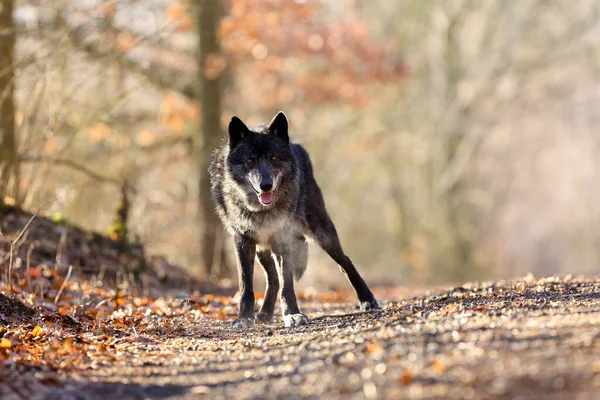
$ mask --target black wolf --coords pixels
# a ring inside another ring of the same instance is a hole
[[[212,192],[218,214],[229,232],[233,235],[238,262],[239,280],[241,296],[238,318],[233,323],[233,327],[248,327],[254,324],[254,309],[253,276],[255,256],[264,269],[268,281],[263,306],[255,318],[260,322],[272,321],[277,296],[280,289],[284,326],[295,326],[309,323],[309,319],[299,311],[294,290],[294,281],[299,279],[306,269],[308,256],[307,241],[312,239],[338,263],[356,291],[362,310],[381,309],[380,305],[350,260],[344,253],[336,229],[327,212],[321,191],[315,180],[309,155],[301,145],[290,143],[288,135],[288,121],[283,113],[279,112],[269,125],[263,124],[250,129],[238,117],[233,117],[229,125],[229,138],[214,153],[210,168]]]

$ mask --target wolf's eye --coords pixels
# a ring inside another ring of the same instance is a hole
[[[271,160],[276,160],[279,158],[275,155],[272,155],[271,158]]]
[[[246,162],[247,164],[251,164],[255,161],[251,158],[250,158],[249,159],[248,158]]]

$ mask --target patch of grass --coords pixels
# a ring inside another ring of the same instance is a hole
[[[67,224],[67,221],[63,214],[60,212],[55,212],[50,218],[51,221],[59,225],[61,225],[63,226]]]
[[[3,216],[7,215],[16,211],[18,209],[13,205],[11,205],[0,199],[0,215]]]

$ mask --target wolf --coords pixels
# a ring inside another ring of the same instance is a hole
[[[245,328],[253,326],[255,322],[268,323],[273,320],[276,300],[279,293],[284,325],[288,327],[309,324],[309,318],[300,311],[293,286],[306,270],[308,258],[308,241],[314,241],[340,266],[357,293],[362,311],[382,308],[380,304],[342,248],[336,229],[326,209],[322,193],[314,177],[312,164],[307,151],[300,145],[289,142],[288,121],[283,112],[279,112],[270,123],[249,128],[236,115],[231,119],[228,129],[228,136],[214,153],[209,168],[212,196],[216,205],[216,210],[225,227],[233,236],[238,266],[240,291],[241,295],[238,317],[233,323],[233,328]],[[258,314],[254,315],[255,299],[253,289],[254,258],[264,269],[267,285],[263,304]]]

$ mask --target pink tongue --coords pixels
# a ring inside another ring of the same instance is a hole
[[[269,193],[260,193],[259,197],[260,197],[261,202],[264,204],[270,204],[273,200],[274,195],[273,194],[272,192],[267,192]]]

